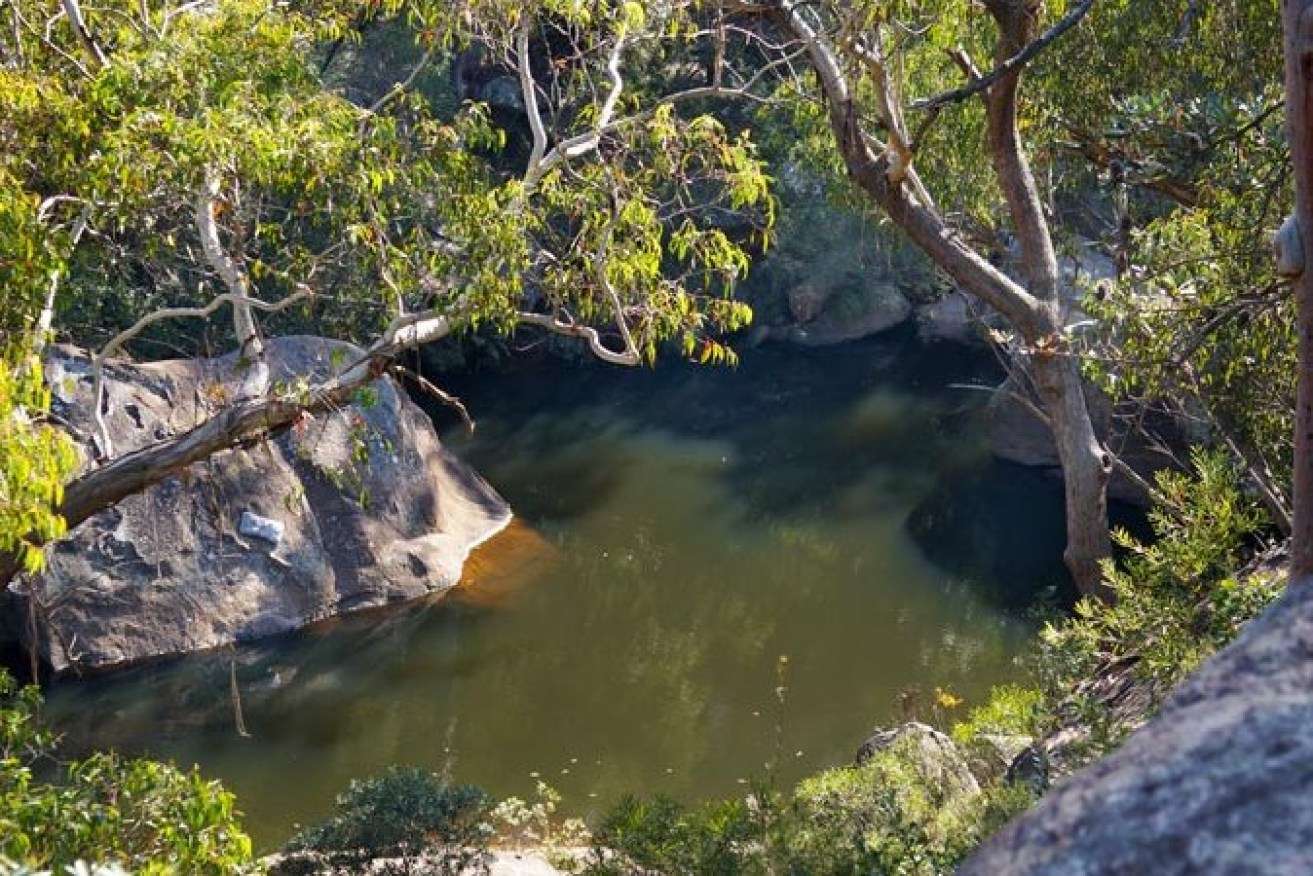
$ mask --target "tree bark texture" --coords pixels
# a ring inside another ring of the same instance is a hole
[[[1295,177],[1295,217],[1299,233],[1299,272],[1293,278],[1297,310],[1298,349],[1299,367],[1294,444],[1293,523],[1290,575],[1292,581],[1306,578],[1313,573],[1313,279],[1307,267],[1308,254],[1313,253],[1313,0],[1283,0],[1282,10],[1284,37],[1287,129]]]
[[[1067,546],[1063,557],[1076,585],[1083,594],[1107,598],[1099,562],[1112,555],[1107,521],[1106,490],[1112,459],[1099,442],[1087,408],[1078,360],[1070,354],[1060,299],[1058,266],[1050,229],[1034,177],[1020,141],[1018,129],[1018,94],[1022,69],[1018,68],[1000,77],[985,93],[988,140],[994,169],[1011,215],[1021,252],[1022,272],[1028,290],[1038,301],[1037,325],[1029,332],[1018,325],[1031,352],[1030,365],[1043,409],[1047,413],[1064,475]],[[994,62],[1000,66],[1023,50],[1036,36],[1043,4],[1040,0],[987,0],[986,6],[1000,28]]]

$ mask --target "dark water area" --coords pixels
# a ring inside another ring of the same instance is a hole
[[[52,686],[48,712],[66,736],[69,754],[101,746],[194,764],[235,791],[258,846],[272,849],[299,824],[323,817],[346,784],[397,763],[418,765],[502,795],[530,796],[540,778],[560,790],[570,814],[596,814],[628,792],[666,792],[690,801],[736,794],[763,777],[785,785],[823,767],[848,762],[870,728],[930,710],[937,686],[973,704],[1016,673],[1014,658],[1034,631],[1024,610],[1061,580],[1060,487],[1053,479],[998,465],[987,454],[977,414],[986,394],[957,386],[989,377],[989,361],[952,346],[925,346],[897,337],[813,350],[768,346],[746,352],[736,370],[673,365],[638,371],[544,360],[448,379],[478,422],[470,436],[449,411],[434,410],[447,442],[512,502],[518,522],[472,560],[469,586],[431,604],[353,617],[268,643]],[[247,737],[237,733],[231,680],[235,675]]]

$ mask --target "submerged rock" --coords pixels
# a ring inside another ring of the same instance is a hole
[[[48,568],[38,581],[39,652],[56,671],[106,667],[271,636],[344,612],[428,595],[456,585],[469,550],[502,529],[512,517],[507,504],[474,472],[443,449],[427,416],[387,377],[373,383],[350,408],[308,419],[278,439],[218,454],[91,518],[50,549]],[[214,360],[184,360],[107,366],[105,418],[116,453],[122,454],[191,428],[232,397],[237,377],[232,356]],[[56,413],[70,424],[90,459],[94,433],[91,367],[85,353],[61,347],[52,352]],[[275,382],[325,375],[358,351],[348,345],[317,338],[297,337],[270,340],[267,354]]]
[[[1157,717],[1131,736],[1122,748],[1055,786],[1035,808],[994,835],[958,872],[964,876],[1006,874],[1194,874],[1199,873],[1300,874],[1313,872],[1313,735],[1308,732],[1313,714],[1313,579],[1293,583],[1281,598],[1247,626],[1235,643],[1216,655],[1171,695]]]

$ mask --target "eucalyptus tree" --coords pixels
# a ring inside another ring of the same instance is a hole
[[[255,0],[196,2],[108,2],[84,11],[76,1],[15,0],[4,6],[0,44],[0,168],[6,188],[0,247],[11,301],[41,302],[50,314],[115,305],[122,328],[93,355],[97,367],[150,327],[230,310],[242,379],[239,394],[196,427],[129,454],[116,454],[106,434],[99,435],[98,458],[51,498],[68,526],[185,466],[239,443],[276,433],[309,412],[340,406],[388,368],[398,352],[472,326],[534,326],[580,339],[605,361],[633,366],[655,357],[659,345],[674,340],[684,354],[712,361],[730,357],[715,335],[742,325],[750,313],[727,295],[747,265],[747,254],[707,217],[750,208],[769,221],[766,180],[749,144],[707,116],[673,112],[674,98],[642,106],[630,99],[622,69],[628,50],[674,22],[668,11],[650,16],[639,3],[438,5],[277,3]],[[315,52],[366,16],[405,13],[426,49],[421,64],[459,44],[482,40],[517,70],[534,143],[528,164],[507,179],[488,162],[501,138],[478,106],[467,106],[454,118],[438,118],[407,86],[415,72],[369,106],[354,105],[324,86]],[[263,362],[265,322],[281,311],[312,304],[349,309],[351,334],[363,349],[327,380],[272,383]],[[531,29],[547,22],[568,40],[569,58],[548,84],[529,67]],[[8,337],[45,331],[30,305],[6,314]],[[18,539],[28,552],[58,532],[35,520]],[[1,544],[0,580],[10,578],[20,562],[15,540]]]
[[[1117,460],[1092,429],[1081,374],[1094,375],[1116,397],[1135,396],[1203,424],[1206,435],[1229,448],[1257,486],[1278,524],[1290,525],[1291,419],[1295,349],[1289,297],[1266,263],[1264,244],[1288,190],[1277,67],[1277,23],[1269,3],[1234,0],[1219,3],[1149,4],[1117,0],[1073,0],[1046,22],[1045,4],[1028,0],[987,0],[983,3],[745,3],[806,52],[811,77],[798,90],[819,95],[837,153],[850,180],[962,287],[977,295],[1010,323],[1012,360],[1023,366],[1056,441],[1065,479],[1069,569],[1083,593],[1101,595],[1099,560],[1107,554],[1105,480]],[[1065,308],[1058,293],[1057,224],[1075,198],[1107,204],[1108,245],[1118,256],[1122,276],[1086,299],[1084,310],[1098,319],[1097,329]],[[1016,249],[1019,266],[1006,274],[994,269],[999,249]],[[1001,248],[990,233],[1009,222],[1014,238]],[[1019,90],[1023,69],[1037,73],[1025,103]],[[1093,166],[1111,197],[1095,198]],[[950,88],[950,58],[964,84]],[[981,53],[992,54],[992,68],[981,71]]]
[[[732,357],[716,334],[742,325],[749,313],[727,296],[748,264],[747,252],[725,231],[724,214],[749,209],[770,223],[765,176],[742,124],[730,131],[707,111],[725,100],[760,109],[763,128],[787,118],[789,131],[767,131],[796,149],[815,146],[849,177],[856,197],[877,209],[957,282],[1010,323],[1009,347],[1054,434],[1066,484],[1067,565],[1083,593],[1100,593],[1100,561],[1109,554],[1105,485],[1114,460],[1091,425],[1070,313],[1061,296],[1047,180],[1037,181],[1024,131],[1046,131],[1055,118],[1022,119],[1021,74],[1064,40],[1087,46],[1097,35],[1080,25],[1096,0],[1079,0],[1051,21],[1035,0],[834,3],[781,0],[668,0],[664,3],[389,0],[364,6],[337,2],[108,3],[85,15],[72,0],[51,20],[45,3],[18,0],[5,7],[12,23],[0,39],[2,168],[45,213],[10,228],[6,249],[54,240],[48,283],[64,315],[113,304],[124,331],[101,341],[98,362],[162,321],[231,309],[246,380],[240,398],[197,429],[128,457],[106,456],[71,483],[60,506],[71,523],[193,460],[292,423],[305,411],[339,404],[384,369],[399,350],[473,326],[534,326],[577,337],[607,362],[637,365],[672,338],[685,356],[722,361]],[[398,86],[362,106],[325,87],[321,48],[380,15],[408,20],[423,49],[415,69],[397,72]],[[502,81],[526,127],[523,161],[509,172],[495,159],[505,136],[477,104],[441,119],[411,87],[425,64],[472,45]],[[291,390],[269,384],[261,365],[264,327],[310,302],[362,344],[364,352],[331,380]],[[1014,251],[1016,268],[996,267]]]
[[[951,277],[1002,315],[1014,330],[1011,356],[1024,367],[1055,437],[1065,480],[1069,570],[1082,593],[1101,594],[1100,561],[1109,554],[1105,485],[1114,461],[1095,433],[1086,402],[1080,366],[1059,287],[1058,265],[1048,216],[1019,131],[1019,93],[1021,73],[1031,59],[1080,22],[1095,0],[1081,0],[1044,30],[1043,4],[1021,0],[990,0],[981,8],[949,0],[925,3],[672,0],[647,9],[653,25],[629,46],[615,42],[606,67],[617,84],[623,67],[647,59],[698,59],[700,77],[672,89],[639,92],[634,99],[652,101],[650,113],[710,98],[759,101],[777,112],[761,117],[777,125],[785,117],[791,127],[774,135],[802,147],[818,145],[816,126],[825,129],[824,155],[847,174],[860,198],[877,208]],[[527,85],[533,70],[526,37],[537,26],[530,13],[568,18],[581,15],[587,4],[560,2],[508,10],[502,3],[469,1],[458,6],[491,56],[505,59]],[[998,211],[1005,212],[1021,256],[1016,277],[996,268]],[[535,102],[525,99],[537,156],[551,139],[535,120]],[[624,130],[620,122],[597,128],[609,137]],[[991,68],[982,73],[976,60],[984,52]]]
[[[1067,542],[1065,559],[1074,581],[1084,594],[1102,594],[1100,563],[1110,552],[1106,508],[1106,483],[1114,461],[1095,433],[1060,289],[1058,264],[1049,217],[1020,132],[1021,74],[1031,59],[1081,20],[1094,0],[1073,3],[1065,15],[1044,29],[1044,4],[1027,0],[987,0],[983,5],[993,28],[973,6],[963,4],[807,3],[780,1],[736,6],[765,17],[810,71],[795,86],[821,101],[836,151],[852,183],[944,271],[1006,319],[1015,333],[1011,354],[1025,368],[1056,442],[1065,484]],[[1009,220],[1020,257],[1015,277],[995,267],[989,246],[972,237],[971,216],[940,207],[934,190],[952,190],[954,180],[920,173],[919,167],[934,167],[934,153],[953,153],[959,166],[992,169],[991,187]],[[933,129],[943,115],[979,111],[976,141],[936,142]],[[962,85],[945,88],[950,60]],[[984,71],[970,49],[989,51],[988,69]],[[978,144],[975,155],[961,157],[961,151]]]
[[[1120,276],[1092,291],[1086,306],[1099,325],[1088,337],[1088,371],[1140,427],[1163,419],[1153,413],[1166,412],[1171,422],[1186,424],[1191,436],[1225,448],[1262,497],[1276,526],[1290,532],[1295,356],[1293,300],[1270,266],[1268,238],[1288,208],[1291,182],[1281,83],[1280,21],[1269,1],[1236,0],[1214,3],[1151,4],[1104,0],[1082,25],[1094,38],[1063,40],[1037,68],[1036,113],[1051,135],[1045,159],[1056,171],[1057,202],[1069,222],[1116,254]],[[1081,89],[1070,89],[1069,70],[1084,70]]]

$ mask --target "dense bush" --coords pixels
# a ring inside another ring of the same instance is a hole
[[[353,784],[336,801],[335,815],[323,822],[304,829],[285,846],[289,854],[278,870],[282,873],[317,872],[322,863],[337,872],[356,873],[373,861],[378,862],[370,872],[385,874],[465,874],[486,872],[489,858],[487,847],[492,831],[488,823],[493,801],[477,787],[447,784],[434,775],[412,767],[394,767],[382,776]]]
[[[1260,546],[1264,518],[1253,498],[1245,494],[1231,466],[1220,453],[1197,452],[1192,456],[1193,474],[1170,472],[1158,476],[1160,499],[1150,516],[1156,539],[1144,545],[1121,531],[1115,537],[1127,554],[1116,567],[1109,563],[1104,574],[1117,599],[1109,604],[1081,602],[1074,617],[1044,627],[1033,663],[1035,681],[1045,693],[1044,710],[1051,724],[1078,721],[1093,730],[1091,744],[1080,760],[1089,760],[1116,746],[1127,732],[1151,714],[1161,697],[1210,655],[1234,639],[1243,624],[1267,606],[1280,592],[1283,579],[1278,568],[1241,573]],[[1138,715],[1116,715],[1090,691],[1089,681],[1114,667],[1123,667],[1148,696],[1148,704]]]
[[[255,871],[250,840],[241,830],[232,795],[215,782],[205,781],[195,770],[186,773],[166,764],[103,753],[64,766],[54,762],[52,736],[39,725],[40,696],[34,688],[20,688],[0,670],[0,867],[50,868],[58,873],[80,861],[114,862],[141,876],[172,874],[191,876],[227,876]],[[36,769],[54,773],[57,781],[45,782],[35,778]]]
[[[584,872],[588,876],[617,876],[635,873],[748,875],[755,874],[915,874],[925,876],[948,873],[981,839],[1034,801],[1029,789],[997,782],[981,790],[949,743],[944,762],[919,745],[917,739],[903,739],[858,766],[832,769],[807,779],[788,795],[759,791],[743,800],[724,801],[689,810],[666,798],[628,799],[613,810],[594,835],[594,849]]]
[[[759,818],[760,805],[737,800],[713,803],[691,810],[668,798],[659,796],[650,799],[627,798],[611,811],[594,834],[594,848],[583,872],[588,876],[616,876],[637,872],[656,872],[673,874],[696,873],[712,876],[762,872],[758,864],[763,853],[762,844],[765,838],[764,819]]]

